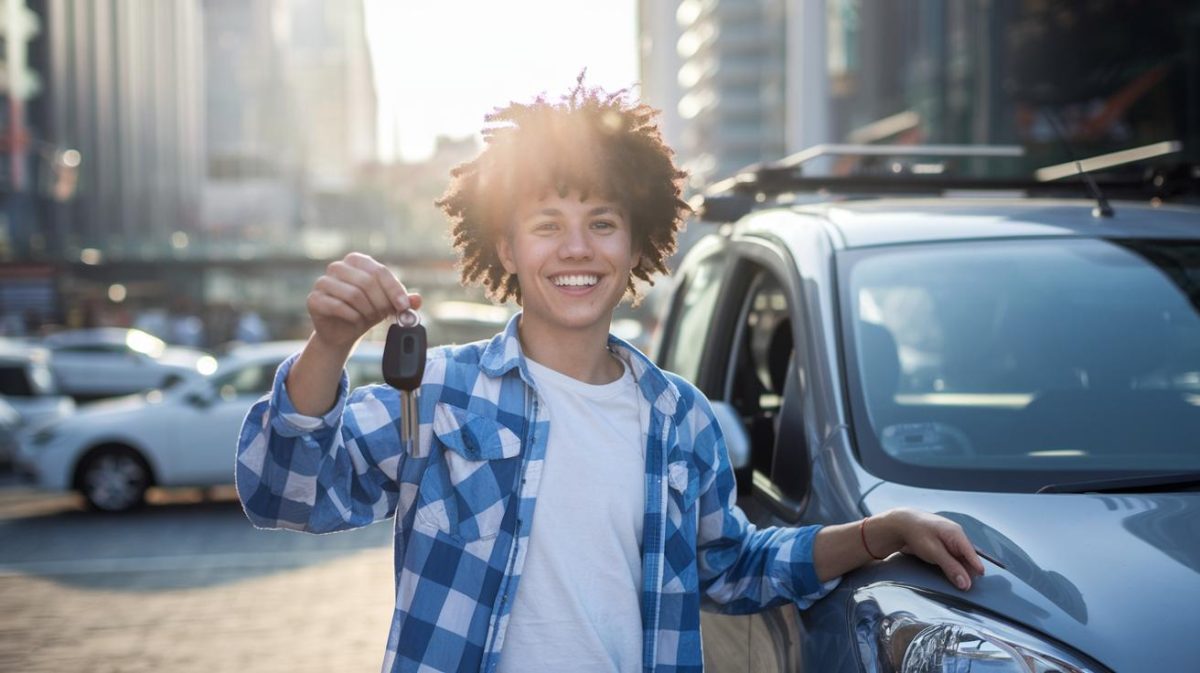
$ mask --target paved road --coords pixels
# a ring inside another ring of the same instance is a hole
[[[319,536],[254,529],[246,520],[231,488],[208,496],[197,491],[151,492],[152,505],[128,515],[104,515],[85,511],[77,496],[42,493],[0,482],[0,673],[59,673],[67,670],[100,673],[215,673],[227,671],[262,673],[350,673],[379,671],[393,602],[391,530],[386,522],[356,531]],[[705,636],[726,632],[722,638],[706,639],[709,671],[744,671],[749,656],[744,644],[745,621],[705,614]]]
[[[195,492],[156,494],[156,504],[130,515],[108,516],[85,512],[76,497],[45,494],[5,485],[0,495],[0,671],[26,673],[92,671],[99,673],[248,671],[270,673],[378,671],[381,662],[393,599],[389,526],[381,523],[359,531],[322,536],[256,530],[248,523],[231,491],[202,498]]]

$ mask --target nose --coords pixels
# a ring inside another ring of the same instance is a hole
[[[591,259],[593,253],[591,240],[586,225],[581,225],[567,227],[559,251],[560,258],[576,260],[583,259]]]

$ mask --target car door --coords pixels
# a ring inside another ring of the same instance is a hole
[[[796,265],[781,247],[766,240],[738,240],[730,249],[730,263],[710,320],[714,325],[706,340],[694,381],[716,405],[725,405],[734,412],[723,417],[740,423],[749,443],[749,455],[740,463],[731,455],[738,483],[738,503],[750,520],[760,527],[798,522],[804,499],[794,485],[807,483],[808,458],[804,436],[804,414],[796,384],[804,364],[803,348],[795,348],[805,338],[796,334],[804,323]],[[769,672],[802,670],[802,629],[796,607],[789,605],[752,615],[737,616],[706,614],[703,618],[705,654],[722,657],[720,668],[714,659],[714,670]],[[772,478],[777,472],[790,474],[787,491],[781,490]],[[790,433],[781,444],[780,433]]]
[[[53,350],[52,367],[59,386],[69,394],[79,396],[98,396],[127,394],[148,388],[155,384],[147,379],[152,369],[144,357],[121,344],[96,343],[61,346]]]
[[[194,484],[231,484],[234,476],[236,447],[240,429],[246,414],[255,401],[270,390],[279,361],[271,360],[249,362],[213,380],[209,391],[189,396],[187,403],[191,408],[188,419],[178,430],[177,436],[179,460],[188,466],[188,474]]]

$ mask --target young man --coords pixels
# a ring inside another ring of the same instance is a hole
[[[517,299],[523,310],[491,341],[431,350],[419,399],[420,449],[401,449],[398,391],[382,385],[348,391],[343,366],[361,335],[381,320],[422,303],[390,271],[367,256],[352,253],[317,280],[307,304],[315,329],[304,350],[281,365],[272,393],[251,408],[240,437],[237,484],[247,515],[258,526],[324,532],[348,529],[395,516],[396,605],[383,668],[387,671],[701,671],[700,604],[739,614],[793,601],[803,608],[833,589],[842,573],[902,549],[936,564],[963,590],[984,569],[958,525],[914,510],[897,510],[841,526],[756,529],[735,505],[734,480],[719,427],[703,394],[609,333],[613,309],[641,280],[663,271],[688,206],[679,198],[682,179],[647,107],[580,85],[562,101],[510,106],[491,115],[483,154],[454,170],[451,188],[439,203],[451,218],[464,282],[482,282],[496,300]]]

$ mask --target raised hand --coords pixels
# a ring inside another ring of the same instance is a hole
[[[368,255],[352,252],[341,260],[330,263],[323,275],[318,278],[307,298],[306,305],[314,326],[314,338],[331,349],[348,350],[369,330],[378,323],[409,308],[418,309],[421,304],[420,294],[409,294],[399,279],[391,270]]]

